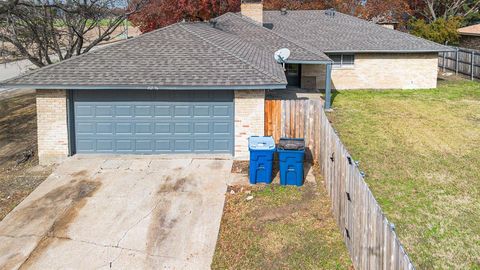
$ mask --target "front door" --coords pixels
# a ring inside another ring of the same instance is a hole
[[[300,87],[301,66],[302,65],[296,64],[286,64],[285,67],[286,71],[285,72],[288,84],[288,86]]]

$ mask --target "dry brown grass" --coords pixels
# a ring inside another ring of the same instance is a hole
[[[328,196],[323,186],[310,183],[306,183],[305,187],[282,187],[276,184],[252,186],[232,186],[227,193],[220,233],[212,266],[212,269],[351,269],[351,262],[342,237],[333,219]],[[246,198],[252,194],[253,199],[247,202]],[[230,194],[232,189],[235,194]]]
[[[38,186],[51,172],[53,168],[38,166],[38,160],[36,154],[36,117],[35,94],[30,92],[19,96],[11,96],[0,100],[0,220],[2,220],[6,215]],[[22,157],[22,153],[33,150],[34,156],[24,163],[18,164],[18,162]]]

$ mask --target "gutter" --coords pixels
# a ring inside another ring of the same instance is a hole
[[[229,86],[225,85],[221,86],[181,86],[147,85],[77,85],[71,84],[67,85],[59,84],[49,84],[45,85],[37,84],[1,84],[0,82],[0,87],[12,87],[28,89],[47,90],[69,89],[74,90],[150,90],[154,91],[159,90],[263,90],[286,89],[287,84],[277,84],[255,85],[235,85]]]
[[[334,62],[331,60],[317,60],[319,61],[312,60],[314,61],[306,60],[290,60],[288,59],[284,62],[287,64],[331,64]]]
[[[455,49],[451,48],[450,49],[440,50],[343,50],[329,51],[325,51],[323,52],[327,54],[340,53],[406,53],[404,54],[413,53],[431,53],[448,52],[455,51]]]

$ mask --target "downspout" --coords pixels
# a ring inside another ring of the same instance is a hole
[[[325,110],[327,110],[331,109],[331,79],[332,67],[332,63],[328,63],[327,65],[326,63],[326,71],[325,90],[325,102],[324,106]]]

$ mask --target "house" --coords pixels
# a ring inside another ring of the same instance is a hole
[[[6,81],[3,85],[37,89],[38,152],[41,163],[55,162],[73,154],[179,154],[184,153],[229,155],[239,159],[248,157],[247,138],[252,135],[262,135],[264,131],[264,103],[266,90],[277,91],[306,88],[326,89],[325,108],[329,107],[331,89],[385,88],[436,88],[438,52],[451,50],[446,47],[343,14],[330,11],[263,11],[261,2],[244,1],[241,14],[227,13],[209,22],[182,22],[58,63]],[[287,48],[292,52],[284,67],[275,61],[273,55],[279,48]]]
[[[480,50],[480,24],[475,24],[477,25],[473,25],[461,28],[457,30],[460,35],[460,47],[468,48],[471,49]]]

